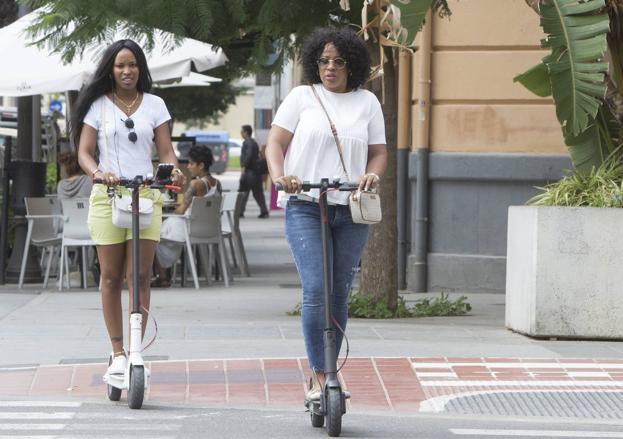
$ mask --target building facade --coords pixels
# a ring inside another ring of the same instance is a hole
[[[421,53],[420,47],[413,58],[411,123],[415,139],[423,116],[430,118],[427,151],[416,151],[423,146],[411,143],[408,172],[409,178],[408,237],[410,252],[406,261],[406,287],[414,291],[416,285],[425,285],[426,291],[505,292],[507,217],[508,206],[525,204],[536,192],[535,187],[560,179],[571,165],[551,98],[539,98],[514,81],[513,77],[531,67],[548,53],[538,46],[544,35],[539,25],[539,16],[522,0],[450,0],[452,15],[449,19],[433,18],[428,25],[430,34],[430,105],[423,101],[419,95]],[[423,152],[426,156],[426,212],[416,213],[418,178],[418,159]],[[427,227],[425,236],[416,236],[416,217],[423,213]],[[425,266],[413,256],[418,244],[426,249]],[[427,112],[419,111],[423,105],[429,105]]]

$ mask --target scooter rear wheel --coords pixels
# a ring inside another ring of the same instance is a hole
[[[320,428],[324,426],[325,419],[324,415],[319,414],[320,408],[318,403],[310,403],[309,407],[311,423],[313,427],[318,428]]]
[[[109,400],[112,401],[119,401],[121,397],[122,391],[122,390],[109,384],[107,384],[107,395]],[[109,366],[111,365],[113,359],[110,355],[108,364]]]
[[[330,437],[337,437],[341,435],[342,417],[343,412],[342,407],[342,400],[341,389],[337,388],[329,388],[326,394],[326,424],[327,432]]]
[[[145,372],[143,366],[130,366],[130,374],[128,394],[128,404],[131,409],[140,409],[142,406],[144,398],[145,386]]]

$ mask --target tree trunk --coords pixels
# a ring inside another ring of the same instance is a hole
[[[381,223],[371,226],[367,245],[362,258],[361,281],[361,293],[377,300],[385,299],[390,309],[395,310],[397,306],[398,291],[397,276],[397,211],[396,155],[397,125],[396,74],[392,49],[385,48],[386,62],[384,66],[384,77],[370,82],[370,89],[383,103],[381,81],[384,81],[385,91],[383,110],[385,121],[386,136],[388,156],[388,165],[379,190],[382,205],[383,219]],[[372,65],[379,65],[379,51],[378,46],[371,48]]]
[[[18,11],[18,3],[14,0],[0,0],[0,27],[3,27],[11,23],[16,20]]]

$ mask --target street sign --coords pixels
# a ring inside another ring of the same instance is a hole
[[[62,108],[62,104],[60,100],[55,99],[51,101],[50,100],[49,107],[50,112],[61,112]]]

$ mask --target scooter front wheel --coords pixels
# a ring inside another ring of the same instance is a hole
[[[341,389],[337,388],[328,388],[326,395],[326,424],[327,432],[330,437],[336,437],[340,436],[341,432],[343,408],[342,405],[342,398]]]
[[[130,375],[128,394],[128,404],[131,409],[140,409],[142,406],[144,398],[145,386],[145,371],[144,366],[131,366],[129,371]]]

